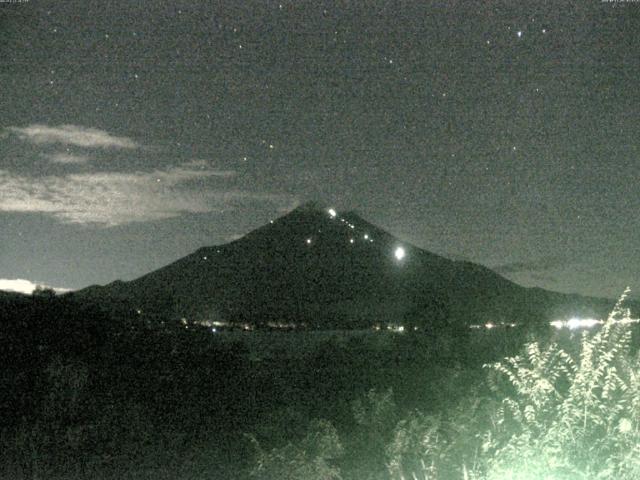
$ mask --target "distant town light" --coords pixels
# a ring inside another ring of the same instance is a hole
[[[369,235],[368,234],[364,234],[364,239],[367,240],[369,239]]]
[[[356,241],[352,238],[350,240],[351,245],[352,244]]]
[[[335,218],[337,215],[337,211],[332,208],[331,207],[328,211],[329,215],[333,218]]]
[[[312,243],[312,239],[311,238],[307,238],[306,241],[307,244],[311,244]]]
[[[397,247],[394,253],[395,256],[397,260],[401,260],[405,257],[406,253],[404,248],[402,247]]]
[[[585,328],[592,328],[597,325],[605,323],[601,320],[592,318],[580,318],[574,317],[567,320],[554,320],[549,324],[557,329],[567,328],[571,330],[575,330]]]

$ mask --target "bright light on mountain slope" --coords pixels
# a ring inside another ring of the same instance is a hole
[[[56,292],[61,293],[71,291],[70,289],[62,288],[56,288],[41,284],[37,284],[25,279],[0,279],[0,291],[6,291],[30,294],[39,286],[45,288],[53,288]]]

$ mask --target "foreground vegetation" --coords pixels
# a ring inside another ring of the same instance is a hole
[[[0,424],[1,478],[78,479],[82,478],[261,479],[556,479],[639,478],[640,370],[630,327],[615,321],[628,315],[620,301],[601,330],[583,335],[539,333],[535,339],[522,329],[473,333],[464,337],[457,330],[403,335],[370,332],[213,334],[131,315],[127,310],[108,312],[76,304],[72,298],[19,298],[3,305],[0,335]]]

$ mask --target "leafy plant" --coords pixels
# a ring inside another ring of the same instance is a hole
[[[250,473],[251,478],[263,480],[295,480],[299,479],[320,480],[341,480],[340,469],[332,463],[343,454],[343,448],[336,430],[330,422],[323,420],[319,420],[312,423],[306,436],[297,443],[289,443],[283,447],[265,451],[254,437],[249,437],[257,450],[256,462]]]
[[[622,305],[628,293],[627,288],[600,330],[596,333],[584,332],[581,339],[579,353],[572,355],[554,342],[544,349],[536,342],[527,344],[523,355],[512,357],[488,366],[493,373],[490,377],[493,390],[503,397],[500,407],[496,410],[494,427],[487,432],[484,444],[488,479],[509,478],[517,479],[540,478],[594,479],[603,478],[633,479],[640,477],[640,458],[637,454],[640,450],[640,363],[637,356],[630,356],[631,332],[629,327],[630,313]]]

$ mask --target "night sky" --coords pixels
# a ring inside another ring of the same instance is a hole
[[[639,289],[640,246],[640,2],[484,1],[182,1],[34,0],[0,4],[0,279],[22,279],[70,289],[137,277],[207,245],[226,243],[311,199],[354,211],[402,239],[433,252],[486,265],[523,285],[616,298],[627,285]]]

